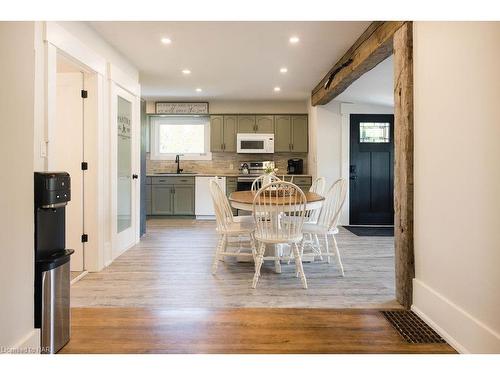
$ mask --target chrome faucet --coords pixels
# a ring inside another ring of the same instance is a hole
[[[180,155],[176,155],[175,160],[176,165],[177,163],[177,169],[176,173],[179,174],[184,170],[180,168]]]

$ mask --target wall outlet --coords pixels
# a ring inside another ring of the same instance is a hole
[[[230,170],[233,170],[234,168],[234,164],[230,164],[229,167]]]
[[[40,157],[47,157],[47,142],[45,141],[41,141],[40,144]]]

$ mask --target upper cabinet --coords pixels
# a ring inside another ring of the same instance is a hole
[[[223,116],[210,116],[210,148],[211,152],[223,152],[224,150],[223,145],[224,147],[223,140]]]
[[[210,123],[211,127],[210,142],[212,152],[236,152],[237,149],[236,140],[237,133],[266,133],[275,134],[275,152],[285,152],[308,153],[308,130],[307,115],[291,115],[285,114],[283,115],[214,115],[210,116]]]
[[[238,118],[237,133],[274,133],[274,116],[270,115],[239,115]]]
[[[293,152],[304,153],[308,152],[308,119],[307,115],[292,115],[291,118],[291,130],[292,138],[291,151]]]
[[[274,119],[275,125],[275,152],[287,152],[308,153],[308,130],[307,115],[276,115]]]
[[[257,115],[256,118],[256,133],[274,133],[274,116],[272,115]]]
[[[255,133],[256,131],[256,116],[248,115],[239,115],[237,121],[237,132],[240,133]]]
[[[236,140],[237,120],[237,116],[229,116],[215,115],[210,117],[210,148],[211,152],[236,152]]]

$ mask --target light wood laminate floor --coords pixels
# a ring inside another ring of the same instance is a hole
[[[211,309],[182,309],[174,310],[135,308],[72,308],[72,336],[70,342],[62,349],[61,353],[322,353],[455,353],[448,344],[410,344],[404,341],[377,310],[283,309],[265,308]]]
[[[394,249],[392,237],[358,237],[342,228],[337,238],[345,269],[345,277],[341,277],[336,263],[305,263],[304,268],[308,281],[309,290],[302,289],[300,280],[295,278],[295,265],[282,265],[282,274],[275,274],[273,262],[265,262],[257,289],[252,289],[253,263],[238,262],[230,258],[219,264],[217,276],[211,276],[211,265],[217,238],[214,221],[198,221],[190,219],[153,219],[147,221],[147,233],[136,246],[124,253],[102,272],[89,274],[71,287],[71,307],[132,307],[177,309],[202,308],[206,309],[242,307],[333,308],[401,308],[395,300],[394,277]]]

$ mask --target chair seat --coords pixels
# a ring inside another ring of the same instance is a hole
[[[254,219],[252,215],[248,215],[246,216],[234,216],[233,219],[234,222],[243,223],[249,223],[254,224]]]
[[[302,234],[296,236],[285,238],[274,238],[262,236],[259,236],[256,232],[255,236],[256,240],[264,243],[275,244],[286,244],[297,243],[301,242],[303,238]]]
[[[333,228],[335,229],[329,231],[327,227],[319,225],[316,223],[304,223],[302,231],[305,233],[318,234],[335,234],[339,233],[338,228]]]
[[[222,231],[217,230],[221,233],[226,234],[248,234],[254,232],[255,228],[253,221],[251,222],[245,221],[241,221],[243,222],[234,222],[228,225],[226,229]]]

